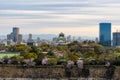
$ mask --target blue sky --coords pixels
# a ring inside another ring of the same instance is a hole
[[[12,31],[12,27],[19,27],[22,34],[30,34],[28,33],[37,34],[57,34],[61,32],[65,32],[63,33],[68,34],[83,36],[91,36],[93,37],[98,36],[99,30],[99,23],[102,22],[111,22],[113,27],[113,31],[117,30],[115,29],[120,29],[120,0],[0,0],[0,33],[1,35],[5,35],[11,32]]]

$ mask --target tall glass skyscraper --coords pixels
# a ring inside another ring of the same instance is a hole
[[[111,23],[100,23],[99,25],[100,28],[99,31],[100,29],[99,33],[100,31],[99,36],[100,44],[102,44],[104,46],[111,46]]]
[[[120,46],[120,32],[114,32],[113,35],[113,46],[116,47]]]
[[[13,33],[14,37],[13,41],[16,42],[18,41],[19,32],[19,28],[15,27],[13,29]]]

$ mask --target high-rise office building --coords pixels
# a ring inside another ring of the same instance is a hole
[[[29,37],[27,41],[27,45],[32,46],[36,45],[35,44],[35,42],[32,38],[32,34],[29,34]]]
[[[19,33],[19,28],[15,27],[13,29],[13,34],[14,36],[13,41],[16,42],[18,41]]]
[[[32,34],[29,34],[29,38],[27,39],[32,40]]]
[[[23,35],[19,34],[19,28],[15,27],[14,26],[13,30],[14,31],[7,35],[7,37],[8,44],[9,46],[11,41],[12,41],[16,44],[20,44],[22,41],[22,36]]]
[[[113,35],[113,46],[116,47],[120,46],[120,32],[114,32]]]
[[[20,44],[21,44],[23,39],[22,38],[22,34],[19,34],[18,37],[17,43]]]
[[[102,44],[104,46],[111,46],[111,23],[100,23],[99,26],[100,27],[99,31],[100,29],[99,34],[99,38],[100,44]]]

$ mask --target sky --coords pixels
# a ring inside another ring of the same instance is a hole
[[[61,32],[65,33],[66,35],[71,34],[69,35],[86,36],[97,37],[99,34],[99,23],[104,22],[111,22],[112,24],[112,30],[115,31],[118,29],[120,30],[120,0],[0,0],[0,35],[4,35],[9,34],[12,30],[13,27],[19,27],[20,29],[20,33],[23,34],[30,34],[28,33],[37,34],[58,34]]]

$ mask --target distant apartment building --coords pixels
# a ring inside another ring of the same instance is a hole
[[[1,40],[0,41],[0,46],[7,46],[7,40],[5,39]]]
[[[11,45],[11,42],[15,44],[20,44],[22,41],[22,36],[23,35],[19,34],[19,28],[15,27],[14,27],[12,32],[11,33],[7,35],[7,41],[8,45]]]
[[[98,37],[96,37],[95,40],[96,43],[100,42],[99,41]]]
[[[106,46],[111,46],[111,23],[100,23],[99,26],[99,40],[101,45]]]
[[[116,47],[120,47],[120,32],[114,32],[113,35],[113,46]]]
[[[27,45],[32,46],[36,45],[35,44],[35,42],[32,38],[32,34],[29,34],[29,37],[27,41]]]
[[[67,37],[67,41],[71,42],[72,40],[71,35],[68,35]]]

